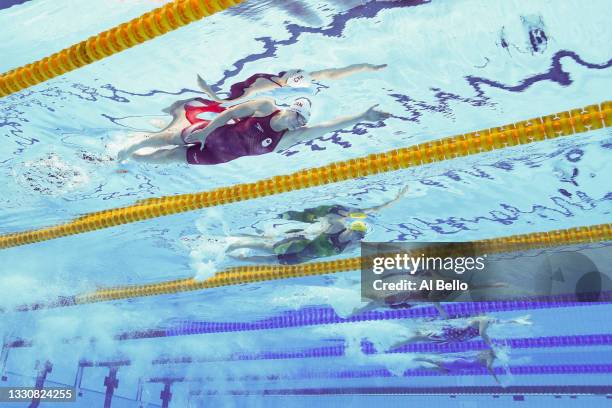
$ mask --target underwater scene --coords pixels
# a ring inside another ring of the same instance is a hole
[[[0,407],[358,407],[383,406],[482,407],[612,407],[612,182],[612,30],[609,1],[547,0],[0,0],[0,192]],[[448,248],[460,248],[462,263],[449,268],[426,264]],[[375,260],[384,250],[413,254],[411,272],[401,273],[400,257]],[[441,282],[439,288],[423,284],[427,279]]]

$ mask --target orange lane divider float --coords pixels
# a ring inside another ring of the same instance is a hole
[[[93,36],[88,39],[33,63],[17,68],[5,73],[0,76],[0,97],[7,96],[107,57],[206,17],[241,3],[244,0],[176,0],[113,28]]]
[[[0,235],[0,249],[34,243],[159,217],[179,213],[293,191],[391,171],[433,163],[519,145],[523,145],[611,126],[612,122],[612,101],[531,119],[498,127],[445,138],[355,159],[336,162],[316,168],[303,170],[254,182],[219,188],[211,191],[192,193],[142,200],[131,206],[110,209],[87,214],[67,223],[40,229]]]
[[[199,281],[192,278],[175,280],[158,283],[101,289],[92,293],[75,296],[75,304],[83,304],[131,298],[168,294],[265,281],[327,274],[359,270],[362,260],[358,257],[330,261],[309,263],[289,266],[281,265],[266,265],[229,268],[204,281]],[[597,225],[509,236],[483,240],[473,242],[473,247],[476,252],[490,254],[529,250],[580,244],[612,241],[612,224]]]

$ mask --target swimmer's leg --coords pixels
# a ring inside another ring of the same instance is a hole
[[[226,252],[230,252],[239,249],[252,249],[273,252],[274,242],[263,237],[251,236],[253,237],[237,237],[233,238],[231,244],[226,248]]]
[[[432,302],[434,307],[438,312],[439,313],[441,318],[445,319],[449,319],[449,317],[445,309],[441,306],[440,302]]]
[[[352,317],[360,314],[365,312],[372,311],[378,309],[382,306],[380,302],[374,301],[370,301],[365,305],[361,307],[355,308],[348,317]]]
[[[494,379],[498,385],[501,385],[501,383],[494,370],[493,367],[487,367],[487,370],[489,373]]]
[[[427,337],[423,336],[416,335],[411,337],[406,340],[395,343],[389,347],[389,350],[394,350],[408,344],[429,340]]]
[[[117,153],[117,157],[119,161],[126,159],[131,156],[134,158],[134,153],[138,150],[148,147],[151,148],[169,146],[173,145],[180,146],[185,145],[178,132],[171,131],[160,132],[151,134],[144,139],[126,147]]]
[[[168,125],[161,131],[168,130],[172,128],[178,127],[179,124],[184,125],[180,127],[188,126],[188,122],[185,117],[185,110],[184,108],[185,104],[195,99],[190,97],[189,99],[180,100],[175,102],[168,107],[161,111],[167,114],[171,115],[172,119]]]
[[[203,92],[207,94],[210,98],[217,102],[222,102],[225,100],[221,98],[220,98],[204,80],[199,74],[197,77],[197,81],[198,85]]]
[[[237,260],[256,263],[272,263],[277,261],[278,259],[276,255],[269,255],[247,256],[243,256],[238,254],[234,255],[235,254],[229,254],[228,256]]]
[[[432,368],[446,373],[450,370],[446,369],[441,361],[436,361],[432,359],[428,358],[415,358],[414,361],[416,361],[424,363],[427,368]]]
[[[481,319],[478,323],[479,334],[485,343],[486,344],[490,347],[492,347],[492,342],[487,332],[489,325],[490,327],[491,319],[485,318],[486,319]]]
[[[136,161],[149,163],[152,164],[175,164],[179,163],[186,164],[186,155],[187,147],[183,146],[178,146],[171,149],[160,149],[153,152],[145,154],[133,153],[131,157]]]
[[[488,351],[485,355],[485,364],[488,371],[491,376],[493,377],[497,384],[501,384],[499,379],[495,373],[494,367],[493,366],[493,362],[494,362],[496,358],[495,354],[492,350],[488,350]]]

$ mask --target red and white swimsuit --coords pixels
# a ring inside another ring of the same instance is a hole
[[[216,129],[206,137],[203,150],[200,142],[195,140],[191,137],[195,131],[204,129],[211,121],[202,119],[197,116],[206,112],[219,113],[227,110],[217,102],[209,101],[201,98],[197,98],[185,104],[185,115],[191,125],[182,130],[181,136],[186,144],[193,144],[187,150],[186,157],[187,163],[197,165],[208,165],[228,162],[244,156],[259,155],[273,152],[287,130],[277,132],[271,128],[270,121],[279,111],[275,111],[271,114],[263,117],[251,117],[238,120],[233,123],[229,123]]]

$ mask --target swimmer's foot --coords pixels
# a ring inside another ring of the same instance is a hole
[[[117,152],[117,159],[116,159],[118,163],[123,163],[127,162],[131,154],[130,149],[123,149]]]
[[[127,174],[131,172],[136,164],[132,161],[128,161],[127,159],[123,161],[117,160],[116,164],[117,164],[115,171],[116,174]]]
[[[389,347],[388,351],[396,350],[399,348],[403,347],[403,346],[411,343],[411,341],[409,340],[405,340],[403,341],[397,342],[393,344]]]

